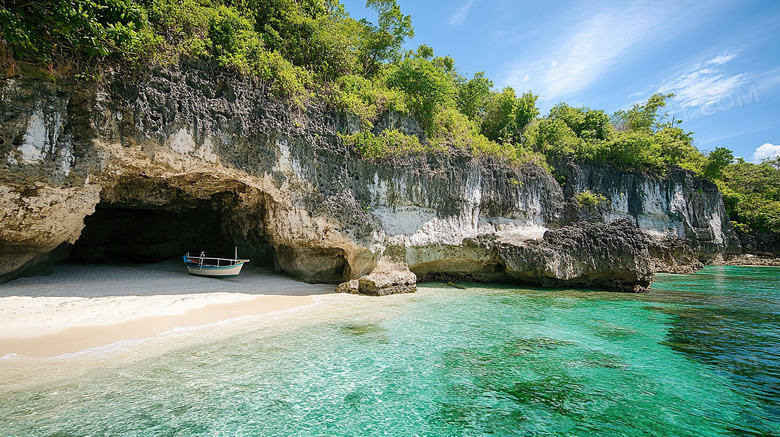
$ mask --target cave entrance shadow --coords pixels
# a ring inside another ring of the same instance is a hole
[[[223,211],[207,202],[203,202],[194,208],[183,210],[177,210],[115,206],[108,204],[98,204],[94,213],[84,219],[84,227],[79,238],[71,248],[66,261],[72,263],[97,264],[129,263],[138,264],[151,264],[180,257],[187,252],[199,253],[205,250],[209,255],[227,257],[232,256],[234,252],[233,239],[226,237]],[[256,265],[272,265],[272,249],[263,247],[265,253],[254,248],[250,249],[244,244],[240,249],[244,258],[252,257]],[[262,242],[259,246],[268,246]]]
[[[134,206],[125,206],[107,203],[98,204],[93,214],[84,219],[85,226],[78,241],[72,246],[64,260],[33,276],[13,280],[0,286],[0,296],[61,297],[89,297],[173,295],[222,292],[261,295],[303,295],[332,292],[335,287],[301,283],[275,271],[273,267],[274,251],[261,235],[254,235],[251,242],[234,243],[239,237],[230,235],[233,199],[218,195],[189,208]],[[203,251],[210,255],[232,257],[237,244],[240,257],[250,259],[238,277],[217,279],[189,275],[180,257],[187,252],[196,253]]]

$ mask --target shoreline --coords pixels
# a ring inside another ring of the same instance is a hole
[[[117,265],[105,266],[58,265],[46,276],[19,279],[0,285],[0,358],[51,358],[128,341],[141,341],[174,331],[183,331],[248,317],[265,315],[315,304],[316,298],[334,293],[335,286],[300,283],[266,269],[250,269],[234,280],[204,278],[187,274],[179,262],[165,262],[159,264],[140,266]]]
[[[0,359],[12,357],[29,358],[51,358],[101,347],[124,341],[139,341],[152,338],[173,330],[182,330],[215,324],[245,317],[258,316],[315,304],[316,297],[335,293],[334,285],[313,285],[299,282],[276,273],[269,269],[251,268],[234,280],[204,278],[187,274],[180,262],[167,261],[151,265],[56,265],[50,275],[16,279],[0,286]],[[731,264],[727,262],[719,265],[761,267],[774,267],[770,265]]]
[[[710,264],[710,265],[721,266],[733,266],[756,267],[780,267],[780,257],[763,257],[755,255],[739,255]]]
[[[21,337],[0,337],[0,358],[13,356],[27,358],[52,358],[82,352],[90,349],[103,347],[127,341],[142,341],[168,333],[187,331],[249,317],[265,315],[287,310],[304,307],[315,303],[315,295],[309,296],[259,296],[246,301],[210,304],[203,307],[190,310],[183,314],[177,314],[140,317],[113,324],[88,326],[71,326],[50,334]]]

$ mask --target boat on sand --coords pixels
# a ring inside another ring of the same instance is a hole
[[[237,259],[237,251],[233,258],[225,258],[206,256],[203,252],[198,256],[194,256],[187,253],[182,257],[189,273],[195,275],[213,277],[225,277],[238,276],[244,264],[250,261],[249,259]]]

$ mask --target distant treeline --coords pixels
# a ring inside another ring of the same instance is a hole
[[[492,81],[481,72],[465,77],[450,56],[436,56],[433,49],[422,44],[416,51],[405,51],[402,44],[414,35],[411,17],[402,13],[395,0],[368,0],[366,6],[377,13],[376,23],[350,18],[338,0],[99,0],[78,1],[60,0],[26,1],[10,0],[0,6],[0,65],[5,75],[36,74],[52,77],[97,78],[108,69],[123,69],[130,72],[153,66],[178,64],[182,57],[207,60],[237,74],[252,75],[268,82],[274,94],[302,110],[312,101],[325,102],[358,118],[364,128],[361,133],[341,135],[362,159],[383,160],[406,154],[447,153],[460,149],[476,155],[494,156],[516,165],[533,161],[554,173],[555,164],[567,159],[607,164],[624,170],[662,172],[677,164],[717,183],[723,193],[729,213],[739,230],[780,232],[780,159],[756,165],[742,161],[734,163],[732,153],[723,147],[704,155],[693,145],[693,137],[662,111],[671,95],[654,95],[646,102],[610,115],[600,110],[558,104],[542,117],[536,105],[537,96],[529,92],[519,95],[510,87],[495,91]],[[380,115],[389,110],[415,117],[426,132],[425,141],[390,129],[376,136],[370,130]]]

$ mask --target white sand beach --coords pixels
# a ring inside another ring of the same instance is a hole
[[[181,262],[170,261],[151,265],[55,265],[49,275],[19,279],[0,285],[0,357],[16,356],[27,357],[52,357],[132,339],[152,337],[176,328],[210,324],[246,316],[265,314],[314,304],[315,297],[334,293],[333,285],[311,285],[295,281],[271,270],[247,266],[238,278],[216,279],[189,275]]]

